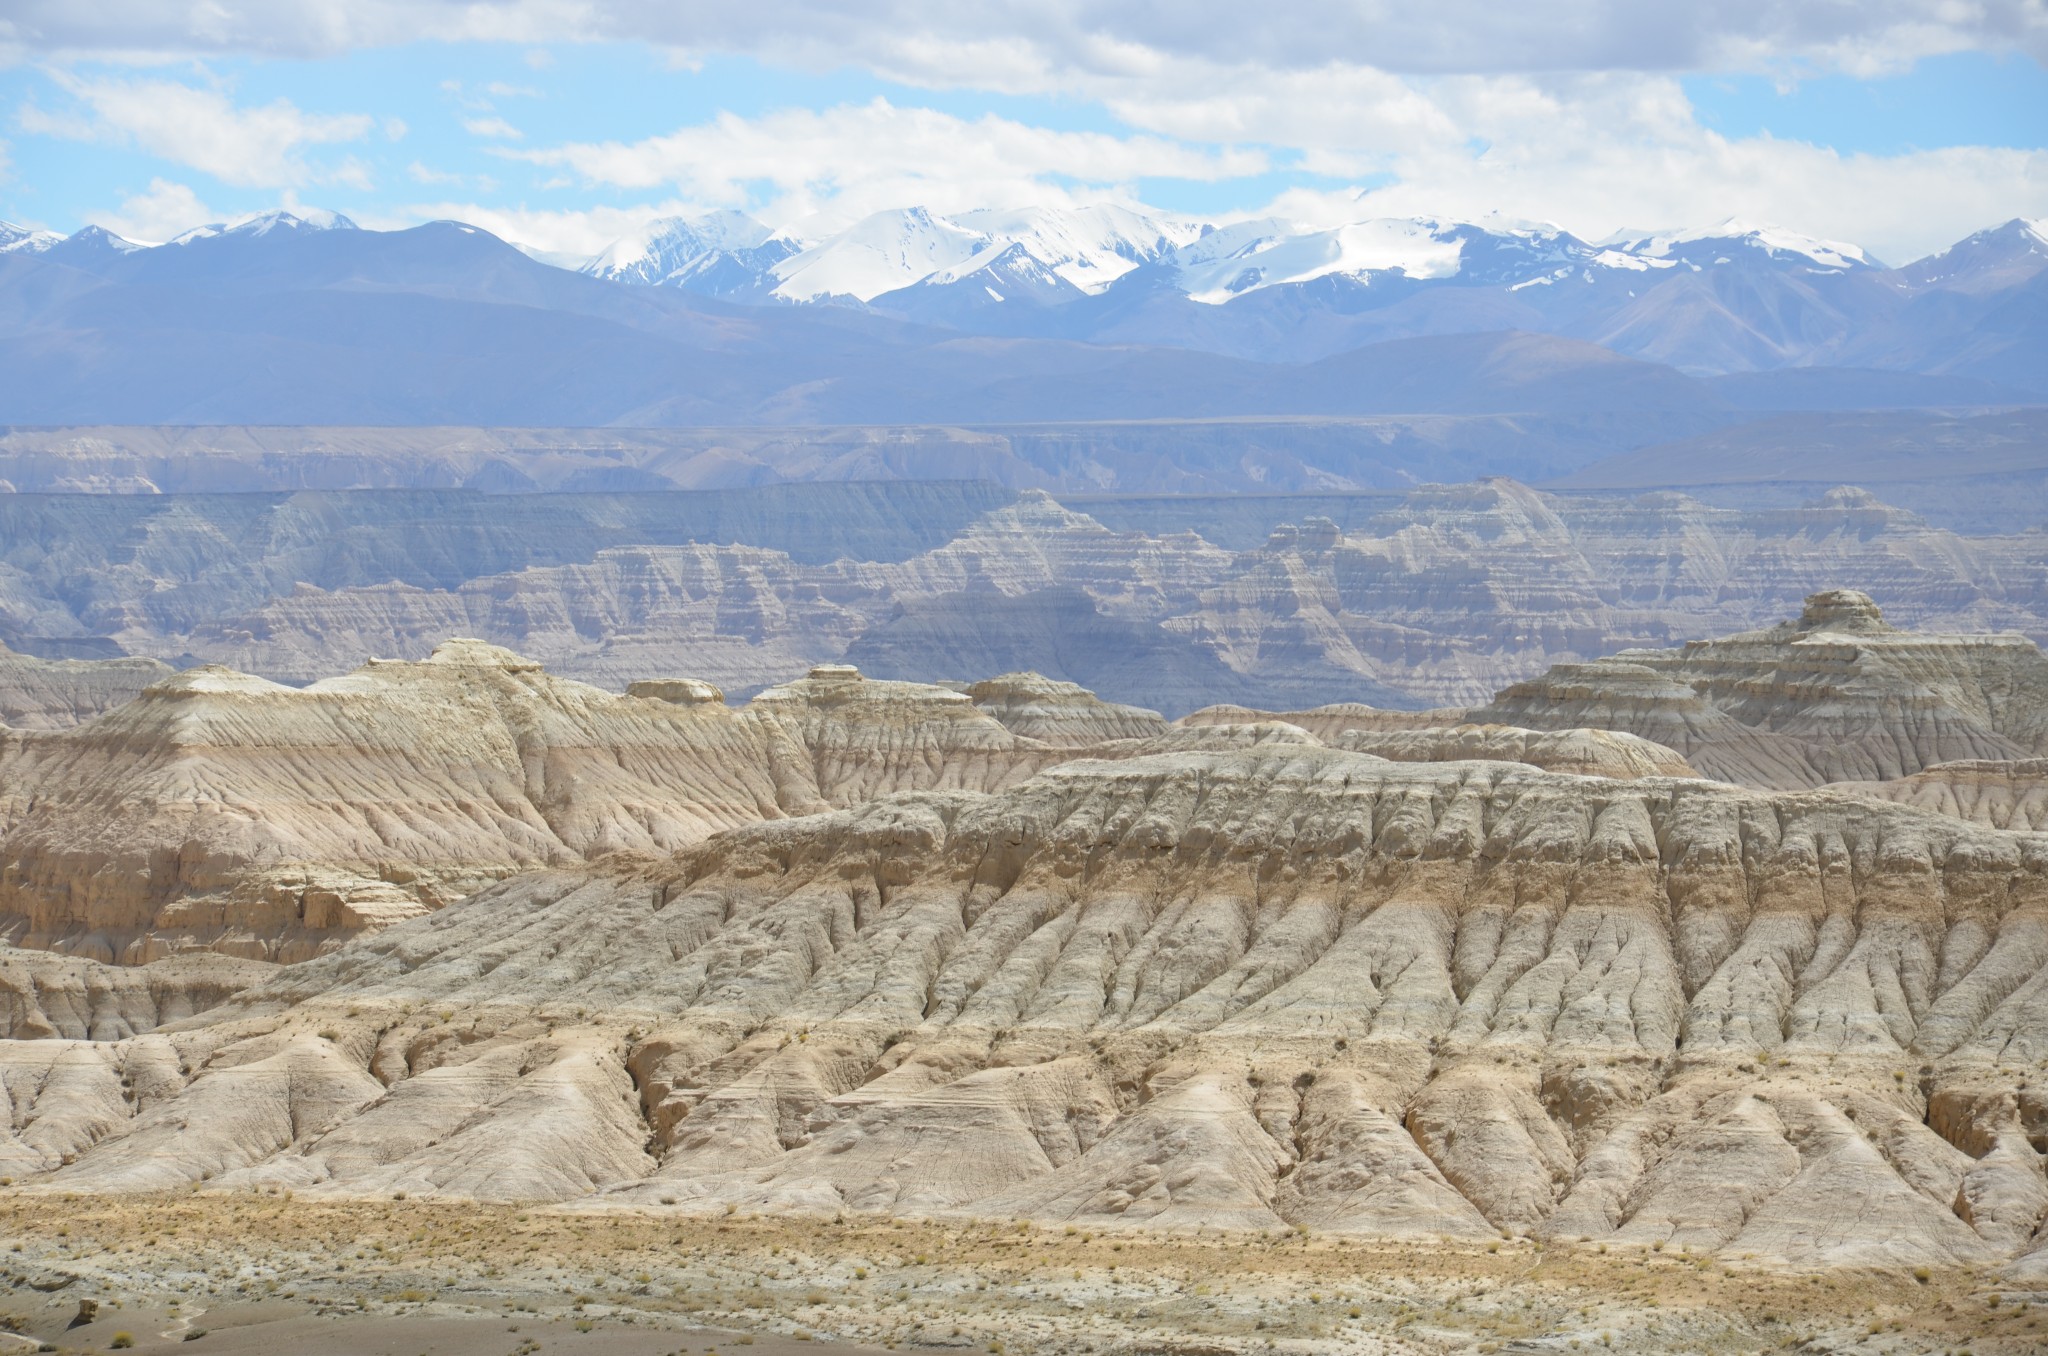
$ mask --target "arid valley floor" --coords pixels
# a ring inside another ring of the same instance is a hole
[[[1206,1353],[1268,1350],[1379,1353],[1613,1350],[1657,1353],[2039,1351],[2048,1318],[2048,1293],[2011,1286],[1989,1270],[1793,1272],[1683,1251],[1554,1242],[1368,1244],[1289,1231],[1091,1232],[979,1220],[951,1224],[855,1217],[819,1224],[739,1214],[713,1220],[649,1211],[542,1210],[393,1202],[306,1205],[281,1194],[184,1193],[164,1198],[14,1203],[1,1218],[13,1291],[3,1307],[15,1331],[64,1348],[104,1350],[114,1331],[132,1332],[138,1350],[254,1351],[286,1334],[320,1334],[323,1350],[504,1354],[519,1351],[663,1353],[911,1350]],[[93,1324],[67,1329],[85,1292],[106,1298]]]

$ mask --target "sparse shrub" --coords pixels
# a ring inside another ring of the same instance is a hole
[[[1931,1279],[1931,1270],[1923,1265],[1913,1269],[1912,1274],[1915,1281],[1923,1285],[1928,1283]]]
[[[202,1328],[195,1328],[186,1330],[182,1338],[183,1341],[194,1341],[202,1338],[207,1335],[207,1330]]]
[[[110,1349],[128,1349],[134,1346],[135,1340],[132,1334],[126,1331],[117,1331],[112,1337],[110,1344]]]

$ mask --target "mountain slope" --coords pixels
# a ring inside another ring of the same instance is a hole
[[[1689,780],[1580,778],[1497,762],[1417,764],[1286,742],[1062,765],[1000,793],[928,792],[723,835],[673,858],[531,874],[248,987],[167,1033],[82,1047],[66,1083],[15,1077],[40,1126],[9,1164],[31,1193],[291,1189],[301,1198],[577,1201],[680,1212],[1025,1220],[1090,1229],[1310,1230],[1323,1236],[1498,1241],[1501,1233],[1817,1267],[1995,1266],[2040,1253],[2042,1101],[2028,1074],[2048,1050],[2040,840],[1878,802],[1748,792]],[[120,1100],[121,1077],[154,1068],[147,1099]],[[0,1058],[36,1069],[36,1042],[10,1042]]]

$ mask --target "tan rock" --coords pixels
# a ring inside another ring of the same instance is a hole
[[[1440,762],[1470,760],[1519,762],[1546,770],[1585,776],[1631,779],[1641,777],[1698,777],[1698,773],[1673,750],[1633,735],[1606,730],[1578,729],[1554,731],[1537,731],[1497,725],[1462,724],[1454,727],[1388,731],[1348,731],[1329,742],[1333,745],[1404,762]]]
[[[1077,684],[1052,680],[1035,673],[1012,673],[974,683],[964,690],[974,703],[1016,734],[1061,747],[1085,746],[1115,740],[1164,735],[1169,727],[1159,713],[1103,701]]]
[[[623,697],[545,673],[537,663],[476,639],[454,639],[419,664],[384,660],[300,690],[212,665],[167,678],[108,715],[67,731],[18,733],[0,756],[8,797],[0,803],[0,924],[17,943],[131,964],[195,945],[260,959],[300,960],[357,933],[421,914],[512,872],[620,853],[666,854],[726,827],[857,802],[893,790],[939,788],[996,789],[1062,756],[1049,746],[1015,735],[958,692],[918,684],[858,682],[858,673],[830,667],[734,711],[692,680],[665,680]]]
[[[2024,635],[1925,635],[1891,628],[1868,596],[1850,589],[1813,594],[1800,618],[1763,630],[1688,644],[1677,650],[1625,650],[1598,662],[1560,666],[1542,677],[1508,687],[1470,717],[1547,729],[1593,727],[1632,733],[1674,749],[1707,776],[1748,785],[1786,788],[1897,779],[1944,761],[2025,758],[2048,745],[2048,658]]]
[[[101,660],[50,660],[19,654],[0,646],[0,725],[20,729],[60,729],[74,725],[129,701],[147,686],[173,673],[171,667],[157,660],[139,657]]]
[[[1290,1227],[1375,1236],[1521,1232],[1815,1265],[1941,1265],[2031,1258],[2033,1212],[2048,1196],[2048,839],[1837,793],[1761,793],[1693,779],[1589,779],[1500,762],[1403,763],[1317,745],[1299,730],[1290,743],[1064,762],[997,792],[934,789],[721,833],[674,855],[532,872],[299,965],[166,1033],[88,1046],[68,1084],[51,1078],[53,1040],[0,1043],[20,1126],[69,1105],[14,1161],[40,1163],[27,1190],[156,1190],[199,1179],[322,1194],[619,1201],[692,1210],[873,1211],[1194,1229]],[[793,726],[839,719],[882,684],[802,680],[779,698]],[[138,1113],[107,1091],[153,1042],[193,1069]]]

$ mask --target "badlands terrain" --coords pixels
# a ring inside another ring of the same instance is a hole
[[[8,733],[0,1067],[12,1112],[0,1159],[18,1325],[39,1333],[91,1296],[149,1316],[150,1334],[297,1324],[457,1324],[495,1314],[511,1343],[700,1325],[843,1342],[1079,1349],[1419,1351],[1606,1344],[1628,1350],[2033,1350],[2048,1266],[2048,840],[2030,829],[2048,734],[2048,658],[2024,638],[1897,629],[1866,594],[1835,589],[1764,630],[1577,665],[1507,689],[1481,710],[1209,708],[1179,723],[1032,673],[948,686],[879,680],[830,663],[734,706],[702,679],[652,677],[609,692],[477,639],[294,688],[214,665],[185,670],[74,726]],[[95,675],[94,661],[38,661],[53,675]]]
[[[1851,582],[1880,598],[1894,624],[1930,632],[2048,634],[2048,534],[1964,535],[1851,488],[1822,486],[1792,506],[1729,508],[1670,492],[1554,494],[1496,480],[1383,493],[1171,500],[1048,495],[978,483],[787,485],[696,494],[482,494],[468,491],[186,495],[0,495],[0,642],[43,658],[135,657],[185,667],[208,661],[295,685],[354,670],[368,656],[423,660],[448,636],[476,636],[545,664],[550,672],[620,690],[633,680],[682,673],[744,698],[824,662],[851,662],[873,677],[929,682],[1032,670],[1174,718],[1219,702],[1280,711],[1361,699],[1383,707],[1473,707],[1553,666],[1768,627],[1799,613],[1806,595]],[[14,727],[67,724],[104,706],[62,707],[0,670],[1,718]],[[128,696],[161,673],[144,664],[104,680]]]

